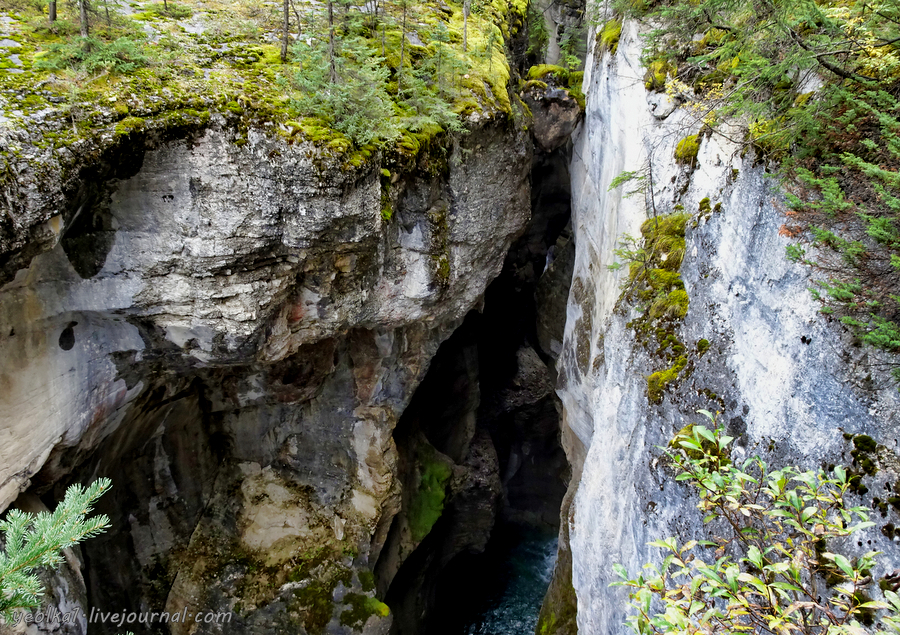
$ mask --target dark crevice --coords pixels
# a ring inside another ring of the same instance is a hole
[[[511,247],[500,275],[486,290],[483,312],[473,311],[440,349],[393,434],[399,450],[403,500],[401,510],[394,519],[375,569],[379,592],[395,615],[391,632],[397,635],[460,635],[490,620],[504,620],[504,610],[494,611],[484,602],[511,602],[518,620],[524,616],[533,631],[542,596],[549,582],[562,501],[566,491],[569,467],[559,441],[559,403],[554,391],[556,376],[553,368],[565,319],[565,302],[571,277],[571,260],[559,255],[570,250],[568,157],[565,151],[536,155],[532,176],[532,219],[525,233]],[[445,465],[452,474],[435,488],[433,476],[440,473]],[[493,624],[491,632],[505,632],[502,625]],[[444,498],[434,496],[434,490],[443,488]]]

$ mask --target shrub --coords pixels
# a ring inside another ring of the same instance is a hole
[[[35,68],[50,70],[62,70],[68,68],[85,71],[89,73],[105,72],[122,74],[131,72],[148,64],[149,59],[144,50],[141,42],[127,37],[119,38],[110,42],[105,42],[96,38],[76,38],[71,42],[52,44],[46,52],[35,61]]]
[[[890,590],[883,591],[887,602],[874,601],[867,595],[877,552],[868,552],[855,560],[837,551],[842,539],[870,525],[865,507],[849,507],[843,499],[851,485],[846,471],[838,465],[829,476],[824,470],[802,472],[795,466],[772,470],[758,455],[738,466],[732,463],[728,450],[731,439],[720,430],[693,424],[680,432],[666,452],[677,472],[676,480],[688,482],[700,494],[699,508],[707,514],[703,521],[728,530],[707,540],[691,540],[680,546],[674,537],[649,543],[665,551],[661,566],[645,565],[647,573],[633,578],[621,564],[613,567],[622,581],[613,584],[628,587],[634,612],[626,622],[639,635],[672,633],[753,632],[820,634],[862,634],[861,621],[871,625],[878,616],[883,626],[895,632],[900,624],[900,598]],[[700,411],[714,423],[712,413]]]

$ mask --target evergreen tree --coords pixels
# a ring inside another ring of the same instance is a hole
[[[17,510],[10,511],[6,519],[0,522],[0,530],[3,534],[6,549],[0,552],[0,615],[8,622],[12,620],[14,610],[38,607],[43,588],[35,572],[40,567],[57,567],[62,561],[61,551],[99,534],[109,527],[109,520],[104,514],[88,518],[97,499],[112,486],[109,479],[101,478],[86,488],[76,485],[69,487],[63,500],[52,513],[44,512],[34,515]]]

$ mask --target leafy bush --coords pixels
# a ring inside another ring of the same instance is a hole
[[[34,515],[17,510],[10,511],[6,519],[0,522],[0,532],[4,533],[5,551],[0,551],[0,615],[8,622],[12,620],[12,614],[15,609],[37,608],[43,590],[40,580],[34,572],[40,567],[57,567],[62,561],[61,551],[99,534],[109,527],[109,518],[104,515],[87,518],[98,498],[112,486],[109,479],[101,478],[85,489],[77,485],[69,487],[63,500],[52,513],[44,512]]]
[[[677,472],[676,480],[687,482],[700,494],[699,508],[707,514],[703,521],[726,531],[710,540],[691,540],[680,546],[674,537],[649,543],[665,552],[661,565],[645,564],[646,573],[633,578],[621,564],[613,567],[622,581],[613,584],[630,588],[630,606],[635,610],[626,622],[639,635],[674,633],[752,632],[859,635],[866,632],[861,626],[880,619],[882,627],[897,632],[900,628],[900,598],[890,590],[883,591],[887,602],[873,601],[868,595],[878,551],[852,558],[839,552],[847,537],[871,525],[864,507],[850,507],[844,500],[851,483],[846,471],[838,465],[829,476],[823,471],[801,471],[795,467],[773,469],[757,456],[735,466],[727,450],[732,440],[720,430],[693,424],[678,434],[666,452]],[[712,413],[700,411],[714,423]]]
[[[37,58],[34,64],[36,68],[50,70],[62,70],[68,68],[85,71],[89,73],[107,72],[121,74],[129,73],[148,64],[150,60],[144,50],[142,43],[129,37],[122,37],[110,42],[105,42],[93,37],[78,38],[70,42],[54,44],[49,47],[46,53]]]

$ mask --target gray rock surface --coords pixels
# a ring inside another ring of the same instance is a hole
[[[0,510],[31,484],[49,496],[61,496],[65,482],[111,475],[115,488],[101,506],[118,530],[88,542],[90,604],[116,608],[233,611],[232,631],[345,632],[356,596],[371,596],[372,588],[359,574],[371,568],[398,507],[397,452],[391,432],[439,345],[479,300],[529,216],[530,138],[519,129],[489,121],[461,141],[441,173],[398,174],[388,189],[394,218],[383,220],[380,165],[353,168],[322,156],[308,145],[290,145],[251,129],[243,146],[221,122],[188,138],[135,149],[134,170],[122,179],[90,184],[97,194],[48,223],[28,198],[18,201],[19,238],[5,242],[5,262],[26,265],[0,291],[0,422]],[[371,618],[366,632],[380,632],[386,620]],[[37,232],[47,233],[40,242],[26,239]]]
[[[610,565],[618,562],[634,573],[660,554],[646,543],[673,535],[684,541],[704,534],[692,492],[675,480],[654,446],[666,444],[680,428],[698,419],[697,408],[722,411],[718,418],[735,436],[737,457],[761,454],[775,464],[810,468],[851,461],[843,432],[870,434],[878,443],[878,475],[864,480],[874,492],[897,479],[898,392],[888,379],[873,379],[871,351],[849,347],[842,327],[818,313],[808,291],[814,272],[785,260],[786,239],[777,232],[784,219],[778,195],[762,169],[721,136],[704,136],[694,171],[673,162],[674,147],[681,138],[698,130],[682,109],[658,120],[638,81],[640,44],[634,23],[625,25],[616,56],[597,59],[589,66],[587,122],[575,142],[573,161],[573,226],[577,249],[563,348],[560,358],[558,391],[564,407],[564,442],[577,474],[570,491],[575,492],[569,526],[579,633],[625,633],[626,590],[607,586],[615,579]],[[609,270],[617,242],[625,232],[636,237],[646,216],[642,197],[623,198],[623,188],[608,192],[609,181],[623,171],[644,169],[652,155],[654,195],[658,213],[669,213],[678,203],[695,216],[687,226],[687,252],[681,272],[691,302],[685,320],[670,327],[685,347],[691,370],[667,388],[659,405],[648,401],[646,376],[665,367],[653,352],[638,343],[628,323],[640,314],[626,303],[616,311],[622,273]],[[884,550],[884,561],[873,574],[877,579],[900,563],[900,553],[891,538],[879,531],[881,523],[896,522],[894,510],[889,510],[861,540],[862,550]],[[696,345],[703,338],[712,344],[702,356]],[[872,506],[872,493],[853,501]],[[705,197],[721,211],[700,208]]]
[[[566,88],[559,88],[551,85],[544,88],[533,86],[524,92],[524,100],[532,112],[533,120],[533,130],[535,141],[543,152],[552,152],[566,143],[580,120],[582,115],[581,108]]]

